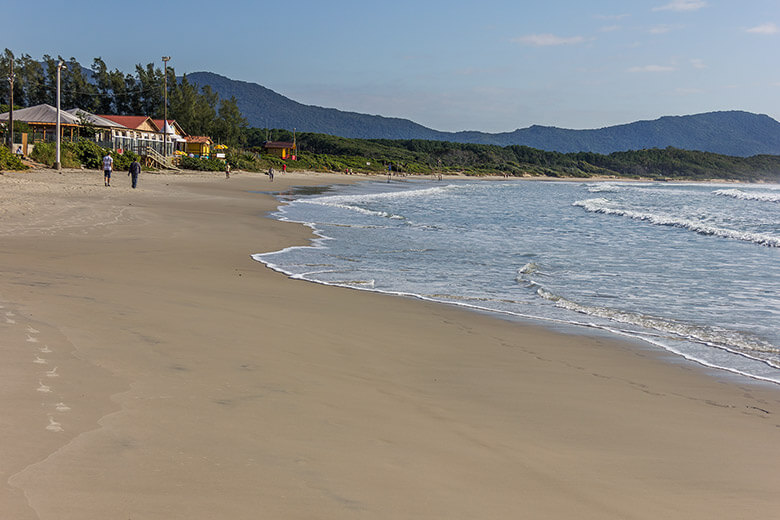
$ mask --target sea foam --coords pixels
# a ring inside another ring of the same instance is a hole
[[[776,192],[754,191],[743,191],[739,189],[722,189],[712,192],[716,195],[730,197],[743,200],[770,202],[780,203],[780,193]]]
[[[780,237],[768,234],[734,230],[710,225],[701,221],[668,215],[643,212],[618,207],[608,199],[602,198],[574,201],[573,206],[581,207],[590,212],[627,217],[636,220],[648,222],[652,224],[686,229],[704,235],[713,236],[750,242],[769,247],[780,247]]]

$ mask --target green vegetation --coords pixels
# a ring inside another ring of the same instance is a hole
[[[0,74],[4,77],[13,60],[16,79],[14,83],[14,106],[29,107],[44,103],[53,104],[56,96],[56,73],[58,61],[63,61],[68,68],[61,70],[61,105],[64,109],[79,108],[95,114],[134,115],[146,115],[156,119],[164,118],[164,91],[167,84],[168,110],[168,119],[174,119],[192,135],[208,135],[218,142],[234,146],[240,145],[243,132],[247,125],[238,108],[235,97],[222,99],[208,87],[201,89],[189,83],[185,77],[178,81],[173,67],[167,67],[167,81],[163,70],[151,63],[144,66],[136,65],[134,74],[127,74],[117,69],[110,71],[101,58],[94,58],[91,69],[86,69],[74,58],[66,59],[45,55],[41,63],[25,54],[17,59],[9,49],[0,55]],[[0,81],[0,100],[8,101],[10,85],[7,81]],[[17,127],[15,122],[15,131],[23,131]]]
[[[348,168],[358,172],[385,173],[389,163],[393,170],[412,174],[459,173],[478,176],[483,175],[567,177],[586,178],[596,176],[612,176],[624,178],[643,178],[659,180],[676,179],[702,180],[709,179],[722,179],[748,181],[780,181],[780,156],[762,155],[744,158],[673,148],[618,152],[607,155],[592,153],[569,153],[549,152],[524,146],[501,146],[418,140],[372,140],[350,139],[321,134],[303,133],[295,135],[298,148],[298,161],[288,163],[288,167],[321,171],[343,171]],[[244,141],[256,151],[267,137],[271,140],[292,141],[293,135],[285,130],[248,129]]]
[[[489,144],[500,146],[520,145],[564,153],[584,151],[607,154],[617,151],[673,147],[689,150],[699,150],[744,157],[760,154],[780,154],[780,124],[769,116],[740,111],[716,112],[684,116],[663,117],[652,121],[641,121],[598,129],[575,130],[537,125],[509,132],[489,133],[476,131],[444,132],[431,129],[405,119],[340,111],[336,109],[304,105],[255,83],[234,80],[209,72],[197,72],[188,75],[189,82],[208,87],[222,97],[236,96],[242,114],[252,127],[284,128],[307,132],[365,139],[411,139]]]
[[[102,169],[102,161],[106,150],[94,142],[86,139],[81,139],[76,142],[61,142],[60,158],[62,166],[66,168],[77,168]],[[50,166],[54,165],[56,158],[56,143],[36,143],[31,155],[31,159]],[[126,151],[122,155],[111,149],[110,153],[114,161],[114,170],[126,170],[134,159],[139,157],[132,152]]]
[[[26,170],[28,167],[22,163],[21,159],[15,154],[10,152],[8,148],[4,145],[0,145],[0,170]]]

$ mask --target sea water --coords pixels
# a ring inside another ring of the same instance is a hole
[[[318,237],[307,247],[294,247],[253,257],[294,278],[321,283],[418,297],[521,318],[588,327],[635,338],[701,364],[780,384],[780,185],[735,185],[620,182],[579,182],[452,180],[392,181],[333,187],[323,193],[301,193],[288,198],[275,214],[278,219],[303,223],[313,228]]]

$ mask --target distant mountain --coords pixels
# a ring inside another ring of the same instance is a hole
[[[780,155],[780,123],[768,116],[741,111],[714,112],[683,116],[668,116],[650,121],[643,121],[591,130],[574,130],[536,125],[511,132],[493,134],[475,131],[443,132],[428,128],[406,119],[385,117],[301,104],[255,83],[234,80],[209,72],[196,72],[186,75],[189,81],[202,87],[208,85],[223,98],[235,97],[242,113],[252,127],[296,129],[301,132],[315,132],[345,137],[369,139],[420,139],[497,145],[501,146],[522,145],[550,151],[567,152],[593,152],[607,154],[618,151],[673,147],[683,149],[704,151],[735,156],[749,156],[763,154]]]

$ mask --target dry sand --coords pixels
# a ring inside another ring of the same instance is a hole
[[[307,174],[277,175],[274,184],[258,174],[142,174],[136,191],[121,174],[105,189],[100,171],[32,172],[0,175],[0,355],[0,520],[200,519],[654,519],[777,518],[780,505],[780,389],[706,370],[641,347],[606,338],[561,333],[421,301],[293,281],[250,259],[250,254],[307,242],[310,232],[301,226],[261,218],[278,203],[271,197],[250,191],[352,181],[354,177]]]

